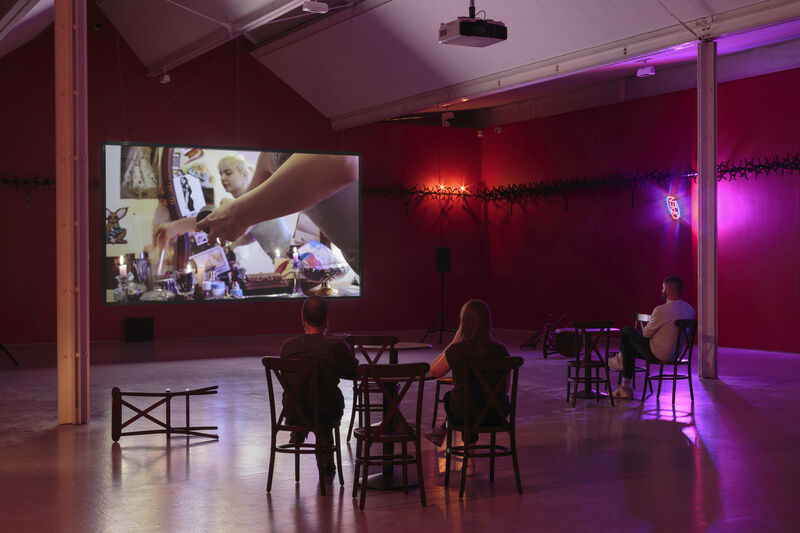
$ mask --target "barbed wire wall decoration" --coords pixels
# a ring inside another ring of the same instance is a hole
[[[646,185],[656,185],[667,188],[670,184],[696,182],[697,170],[653,169],[648,171],[604,174],[566,179],[478,188],[472,191],[465,187],[416,185],[410,186],[399,185],[369,186],[363,188],[364,195],[406,200],[406,209],[412,203],[429,198],[447,201],[473,200],[511,205],[529,200],[542,200],[561,199],[565,201],[578,195],[611,190],[627,190],[631,192]],[[738,179],[755,179],[772,174],[791,174],[800,171],[800,152],[772,158],[744,159],[736,162],[724,161],[717,164],[717,181],[734,181]]]
[[[503,185],[492,187],[481,187],[471,191],[466,186],[432,185],[399,185],[365,186],[362,191],[368,196],[405,200],[407,210],[412,203],[431,198],[450,202],[475,200],[483,202],[507,204],[509,208],[514,204],[530,200],[543,200],[562,199],[567,206],[568,200],[579,195],[611,190],[628,190],[633,200],[633,191],[647,185],[657,185],[663,187],[676,183],[696,182],[697,170],[652,169],[648,171],[602,174],[564,179]],[[800,173],[800,152],[783,156],[777,155],[773,157],[743,159],[735,162],[723,161],[717,164],[717,181],[751,180],[772,174],[780,175]],[[28,204],[32,192],[38,190],[55,190],[55,178],[48,176],[21,177],[16,175],[3,175],[0,179],[0,189],[13,189],[25,191]],[[90,188],[100,189],[100,179],[89,179]]]

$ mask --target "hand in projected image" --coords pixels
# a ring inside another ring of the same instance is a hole
[[[153,247],[164,249],[169,244],[173,242],[181,235],[194,230],[195,224],[195,217],[187,217],[181,219],[160,223],[153,227]]]
[[[234,200],[229,198],[224,198],[218,207],[210,214],[201,221],[197,223],[195,231],[206,231],[209,235],[209,239],[212,241],[217,238],[223,241],[235,241],[245,233],[249,225],[241,223],[237,214],[238,200]]]

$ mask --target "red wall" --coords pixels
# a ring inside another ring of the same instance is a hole
[[[143,67],[93,3],[88,26],[100,21],[101,30],[89,32],[89,119],[91,178],[100,177],[100,142],[107,140],[354,151],[361,152],[363,184],[493,185],[654,168],[684,168],[695,163],[695,95],[689,91],[505,126],[500,134],[489,131],[480,140],[472,130],[381,123],[336,133],[322,116],[249,55],[244,40],[228,44],[170,72],[173,82],[165,86],[146,76]],[[696,303],[689,190],[677,190],[685,214],[679,224],[665,216],[665,190],[649,186],[630,192],[611,191],[570,199],[566,207],[560,200],[503,206],[422,201],[405,206],[402,200],[365,196],[363,205],[364,299],[332,302],[332,330],[426,328],[438,313],[439,279],[433,268],[434,247],[452,247],[453,271],[447,275],[446,310],[455,320],[462,301],[478,296],[491,302],[496,326],[535,329],[549,313],[574,319],[613,318],[617,324],[629,324],[631,313],[651,310],[657,303],[661,278],[676,272],[688,282],[686,300]],[[790,324],[800,319],[795,301],[800,297],[800,222],[797,211],[800,182],[797,175],[720,184],[720,340],[722,345],[800,352],[800,344],[787,328],[765,328],[762,317],[775,313]],[[33,191],[28,209],[23,191],[7,188],[0,192],[0,218],[6,240],[0,263],[0,284],[6,313],[0,324],[0,343],[53,341],[55,339],[54,191]],[[52,29],[0,61],[0,111],[7,125],[0,148],[3,174],[53,176],[53,43]],[[798,151],[800,69],[721,85],[720,92],[720,159]],[[92,339],[119,339],[126,316],[154,316],[157,337],[283,333],[298,329],[298,302],[208,303],[202,306],[102,306],[100,291],[92,291]],[[103,256],[101,194],[95,187],[90,192],[92,213],[92,266]],[[100,271],[91,270],[92,287],[100,287]],[[217,318],[209,319],[206,310],[213,309]]]
[[[94,5],[90,4],[89,27],[99,20],[102,30],[89,32],[89,115],[90,177],[100,178],[102,140],[178,143],[363,152],[362,175],[363,185],[417,183],[438,173],[437,168],[476,183],[480,169],[480,145],[474,131],[380,124],[340,133],[331,131],[326,119],[249,55],[245,42],[230,43],[170,72],[173,81],[165,86],[146,76],[142,65]],[[457,209],[442,217],[433,204],[405,212],[403,202],[366,197],[363,208],[364,299],[356,301],[332,301],[331,327],[336,330],[405,329],[426,326],[438,314],[438,278],[434,274],[434,247],[442,245],[453,246],[453,260],[480,266],[486,250],[474,245],[474,235],[483,231],[479,217]],[[9,187],[0,193],[0,221],[9,240],[0,260],[4,308],[10,310],[0,322],[0,343],[55,341],[55,191],[34,191],[27,209],[24,193]],[[54,175],[53,29],[1,60],[0,109],[6,123],[14,125],[12,136],[0,144],[3,174]],[[91,291],[91,335],[93,339],[121,339],[125,316],[154,316],[156,337],[285,333],[299,329],[299,302],[221,302],[195,306],[103,306],[101,290]],[[96,188],[90,189],[91,224],[91,263],[97,266],[103,254],[101,192]],[[454,286],[486,287],[488,268],[478,267],[452,274],[447,281]],[[101,287],[101,269],[91,269],[92,289]],[[449,311],[453,316],[462,297],[449,293]],[[209,319],[208,308],[219,317]]]
[[[691,191],[679,190],[684,218],[680,225],[667,217],[664,208],[666,189],[649,185],[635,192],[633,209],[628,191],[605,192],[568,201],[568,211],[560,201],[531,202],[509,211],[497,208],[489,213],[492,256],[491,292],[501,305],[496,305],[496,322],[505,326],[534,329],[549,312],[557,317],[566,312],[569,320],[610,318],[619,324],[630,324],[630,313],[648,311],[657,305],[661,279],[670,274],[680,274],[688,284],[685,299],[696,306],[696,262],[691,225]],[[488,131],[482,146],[482,177],[490,185],[546,180],[611,172],[696,166],[696,106],[694,90],[677,93],[505,126],[499,134]],[[800,213],[800,174],[719,183],[719,335],[720,345],[765,350],[800,352],[800,341],[790,328],[766,326],[776,321],[788,325],[800,321]],[[800,144],[800,69],[722,84],[719,89],[718,157],[720,161],[798,152]]]

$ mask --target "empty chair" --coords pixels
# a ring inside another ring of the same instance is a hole
[[[608,361],[611,329],[614,321],[586,321],[582,322],[574,322],[570,325],[575,329],[576,338],[583,339],[584,345],[583,354],[578,353],[575,359],[567,362],[567,402],[571,396],[573,408],[575,406],[581,384],[585,385],[587,393],[591,391],[591,384],[597,384],[596,397],[598,403],[600,398],[600,384],[604,384],[609,393],[609,399],[613,407],[614,401],[609,376]],[[601,368],[606,376],[600,377]],[[572,384],[576,385],[573,393],[571,388]]]
[[[673,381],[672,404],[675,404],[676,385],[678,380],[688,379],[691,401],[694,402],[693,393],[691,363],[693,349],[697,328],[697,319],[683,319],[674,321],[678,331],[674,352],[670,360],[665,361],[655,358],[646,358],[645,363],[645,385],[642,398],[644,401],[647,385],[655,378],[650,375],[650,364],[659,364],[659,375],[654,377],[658,380],[658,387],[656,395],[657,402],[660,398],[662,380],[666,379]],[[672,365],[673,369],[672,375],[664,374],[664,365]],[[687,370],[686,374],[678,374],[679,366],[685,366]]]
[[[459,497],[464,497],[467,468],[470,458],[490,458],[490,483],[495,479],[495,457],[511,456],[514,470],[517,492],[522,492],[516,445],[515,421],[518,372],[523,363],[523,359],[519,357],[495,357],[493,358],[471,358],[460,361],[454,365],[453,371],[465,376],[467,385],[458,393],[462,395],[460,404],[464,406],[464,420],[458,420],[448,415],[446,450],[445,477],[444,485],[449,485],[451,456],[462,457],[462,465]],[[464,437],[462,446],[453,446],[452,431],[461,431]],[[497,445],[497,433],[509,433],[509,446]],[[489,434],[489,444],[478,444],[480,434]],[[506,387],[510,378],[510,391],[509,406],[504,401]]]
[[[270,410],[271,434],[270,455],[267,486],[267,492],[271,492],[276,453],[287,453],[295,455],[295,481],[299,483],[299,456],[312,453],[317,459],[318,466],[330,454],[334,452],[340,485],[344,485],[341,462],[339,426],[340,420],[330,421],[320,420],[318,394],[319,372],[323,361],[317,358],[295,359],[272,357],[266,357],[261,360],[266,372]],[[286,436],[304,434],[311,432],[316,435],[314,443],[299,442],[303,439],[294,438],[287,444],[277,445],[278,432],[287,432]],[[277,415],[272,375],[276,377],[283,390],[282,407]],[[319,444],[319,436],[322,431],[333,432],[335,442],[331,445]],[[324,496],[326,492],[323,468],[319,468],[320,493]]]
[[[380,405],[373,402],[369,394],[364,395],[364,415],[365,425],[353,431],[357,441],[356,452],[353,497],[357,496],[359,486],[361,489],[359,508],[364,509],[367,486],[368,471],[370,466],[392,467],[401,465],[404,493],[408,494],[408,464],[416,464],[418,485],[422,507],[426,506],[421,456],[421,413],[423,394],[424,378],[430,367],[427,363],[413,363],[411,364],[382,364],[360,365],[358,369],[362,391],[372,387],[381,392],[382,400]],[[401,405],[411,387],[417,384],[416,404],[413,409],[414,417],[410,423],[401,410]],[[383,410],[383,419],[373,424],[371,413]],[[381,454],[373,456],[371,448],[375,444],[382,444],[384,447]],[[414,443],[414,454],[409,453],[408,443]],[[397,443],[401,446],[400,454],[395,450]]]
[[[396,345],[400,339],[395,336],[384,336],[352,335],[345,338],[350,347],[351,351],[356,358],[359,352],[364,358],[366,364],[379,364],[383,354],[388,350],[389,358],[389,363],[397,363],[397,352]],[[363,414],[366,407],[363,401],[363,391],[360,386],[360,381],[356,378],[353,382],[353,403],[346,441],[350,441],[354,425],[356,413],[358,413],[360,427],[364,424]],[[380,390],[373,389],[366,394],[379,394]],[[374,356],[370,354],[369,349],[375,350]]]

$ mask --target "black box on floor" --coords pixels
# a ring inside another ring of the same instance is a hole
[[[138,342],[153,341],[154,321],[153,317],[127,317],[125,320],[125,342]]]

